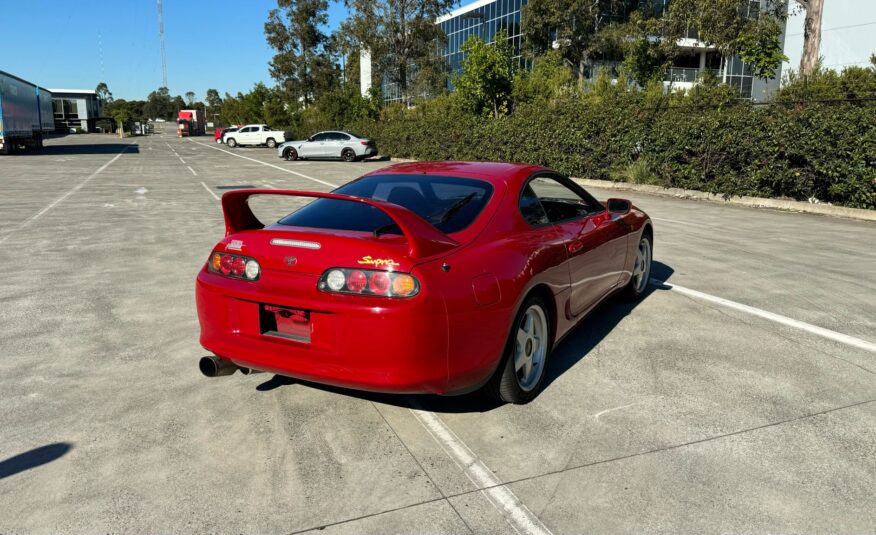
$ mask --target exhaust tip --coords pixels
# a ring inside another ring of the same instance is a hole
[[[203,375],[207,377],[215,377],[229,375],[234,373],[238,367],[234,364],[214,356],[205,356],[200,359],[199,364],[199,368]]]

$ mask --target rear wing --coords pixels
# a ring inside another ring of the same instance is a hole
[[[460,244],[440,231],[410,210],[399,205],[379,200],[339,194],[289,190],[244,189],[223,193],[222,204],[226,229],[226,236],[239,231],[260,229],[265,226],[253,213],[248,204],[249,198],[254,195],[277,195],[332,199],[365,204],[376,208],[387,214],[399,227],[409,244],[409,256],[413,258],[422,258],[432,256],[456,247]]]

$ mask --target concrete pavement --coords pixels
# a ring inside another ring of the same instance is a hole
[[[0,532],[160,532],[481,533],[534,532],[572,533],[873,532],[876,524],[876,353],[656,285],[637,307],[614,300],[602,306],[555,349],[546,390],[527,406],[497,406],[478,397],[399,397],[343,391],[260,374],[207,380],[198,373],[198,329],[193,297],[194,276],[224,230],[217,197],[227,188],[245,186],[326,190],[387,163],[283,162],[270,149],[218,147],[206,137],[190,140],[163,135],[126,140],[85,134],[54,140],[43,154],[0,158],[0,268],[4,272],[0,293]],[[638,194],[591,190],[599,198],[629,196],[655,219],[655,278],[870,342],[876,342],[876,224],[718,205]],[[256,205],[256,210],[279,218],[293,206],[286,200]],[[469,454],[496,482],[487,486],[460,457]]]

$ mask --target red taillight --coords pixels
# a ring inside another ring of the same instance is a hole
[[[221,273],[227,275],[231,273],[232,269],[233,260],[233,256],[229,255],[221,255],[220,268]]]
[[[367,281],[367,277],[364,272],[359,270],[355,270],[350,272],[346,279],[346,285],[349,290],[353,292],[361,292],[366,286]]]
[[[232,278],[238,278],[253,281],[258,279],[260,275],[260,266],[256,260],[245,256],[220,252],[214,252],[207,264],[208,270],[212,273],[218,274]]]
[[[318,290],[330,293],[340,293],[387,297],[413,297],[419,293],[419,283],[413,275],[379,270],[368,270],[341,268],[332,268],[323,273],[318,282]]]
[[[366,146],[370,144],[370,141],[366,140],[362,140],[359,142],[363,145],[367,145]]]
[[[239,277],[243,277],[245,273],[246,260],[242,257],[237,256],[233,258],[231,272],[233,276]]]
[[[371,277],[369,288],[372,293],[379,295],[385,295],[389,290],[391,284],[389,275],[384,272],[376,272]]]

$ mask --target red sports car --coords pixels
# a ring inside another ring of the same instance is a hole
[[[648,286],[654,231],[647,215],[622,198],[600,203],[573,181],[544,167],[503,163],[425,162],[394,165],[368,174],[329,193],[274,190],[237,190],[222,195],[226,237],[216,245],[197,278],[196,295],[203,347],[216,355],[202,358],[199,367],[208,377],[261,370],[320,383],[380,392],[458,394],[483,387],[502,400],[519,404],[531,400],[541,388],[552,347],[598,304],[618,290],[638,299]],[[247,200],[254,195],[282,195],[316,199],[269,226],[258,221]]]

